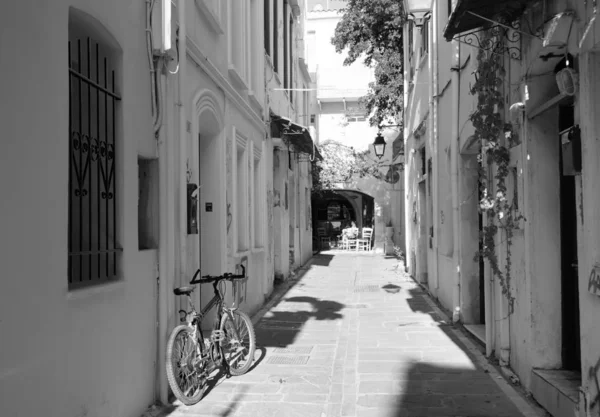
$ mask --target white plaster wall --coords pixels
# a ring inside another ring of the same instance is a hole
[[[0,285],[0,330],[2,340],[0,351],[0,401],[6,416],[137,416],[153,401],[156,349],[155,321],[156,251],[138,251],[137,232],[137,151],[154,141],[151,129],[149,80],[145,50],[145,3],[111,0],[104,2],[59,0],[49,4],[26,0],[6,5],[0,17],[1,66],[4,70],[0,81],[3,97],[0,101],[3,153],[0,165],[2,189],[6,191],[0,210],[1,256],[4,278]],[[67,49],[69,5],[95,16],[112,34],[124,50],[121,85],[122,101],[119,167],[120,243],[124,248],[121,281],[98,288],[81,290],[75,295],[67,289],[68,101]]]
[[[287,146],[280,138],[269,138],[271,162],[267,168],[269,177],[268,190],[270,197],[268,201],[271,219],[268,233],[270,237],[273,275],[279,279],[287,279],[293,269],[300,267],[312,257],[312,223],[306,224],[306,216],[310,214],[310,201],[306,203],[305,188],[312,188],[311,178],[308,172],[309,155],[292,152],[292,170],[289,169]],[[309,125],[310,115],[314,113],[315,103],[314,92],[309,92],[308,97],[309,114],[305,114],[304,95],[302,91],[294,91],[292,101],[289,92],[281,90],[283,86],[283,33],[279,29],[279,73],[275,73],[271,55],[265,59],[266,100],[265,105],[266,111],[288,118],[301,125]],[[307,78],[299,58],[306,58],[302,42],[304,30],[305,14],[303,8],[295,20],[295,42],[293,42],[293,79],[291,83],[292,88],[310,88],[312,80]],[[279,6],[279,28],[283,27],[283,8]],[[290,242],[290,228],[293,228],[293,242]],[[292,263],[290,267],[290,248],[294,248],[291,255]],[[289,215],[294,211],[294,219]],[[286,186],[287,188],[287,208],[286,205]],[[312,138],[316,143],[317,137]],[[284,17],[289,20],[289,15]]]
[[[419,189],[419,183],[423,178],[421,172],[419,149],[427,142],[430,134],[429,129],[419,138],[414,137],[414,132],[429,112],[429,79],[430,69],[426,60],[421,67],[416,70],[410,84],[407,84],[408,92],[408,100],[405,106],[405,116],[404,120],[405,134],[405,156],[406,164],[405,173],[408,177],[406,189],[406,206],[408,222],[406,228],[406,245],[408,269],[410,274],[416,277],[423,268],[421,268],[426,262],[426,255],[419,260],[419,239],[423,239],[420,232],[421,222],[426,222],[426,210],[424,206],[421,213],[418,201]],[[418,270],[416,263],[421,265]],[[430,148],[426,153],[430,155]],[[419,58],[416,53],[415,59]]]
[[[600,346],[600,324],[596,318],[600,311],[600,298],[590,292],[590,278],[592,269],[600,260],[600,218],[596,212],[600,201],[600,191],[598,182],[594,180],[600,174],[597,161],[600,160],[600,146],[598,146],[600,128],[597,115],[600,107],[598,100],[600,92],[600,81],[597,70],[600,60],[597,52],[587,52],[580,57],[580,67],[582,72],[580,113],[582,133],[582,151],[583,161],[582,190],[578,198],[580,230],[583,232],[580,237],[579,271],[580,313],[581,323],[582,387],[583,393],[580,408],[582,412],[589,412],[591,416],[600,411],[600,403],[593,401],[600,397],[600,392],[596,383],[600,378],[599,355],[597,347]],[[598,39],[598,30],[592,34]]]

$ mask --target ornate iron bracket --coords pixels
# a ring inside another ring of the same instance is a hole
[[[521,60],[521,39],[520,22],[517,20],[510,24],[511,29],[504,25],[498,24],[477,29],[459,36],[455,36],[453,39],[465,44],[496,54],[506,54],[511,58],[517,60]],[[487,32],[489,36],[484,37],[484,32]]]

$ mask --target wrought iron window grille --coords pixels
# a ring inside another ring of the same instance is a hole
[[[109,51],[88,37],[87,39],[72,38],[68,43],[69,77],[69,178],[68,211],[68,284],[72,288],[114,280],[117,276],[121,248],[118,243],[117,215],[118,211],[116,183],[118,173],[116,161],[118,157],[117,134],[118,103],[121,99],[115,88],[115,65],[109,59]]]

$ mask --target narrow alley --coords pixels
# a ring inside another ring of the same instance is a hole
[[[160,417],[201,416],[273,416],[332,417],[337,416],[380,417],[443,416],[530,417],[543,415],[516,392],[485,359],[473,342],[452,325],[444,314],[409,276],[399,271],[397,258],[371,254],[325,253],[314,257],[294,280],[275,291],[273,299],[255,316],[257,343],[256,362],[246,375],[229,379],[222,378],[208,390],[203,400],[190,408],[175,402],[175,407],[162,413]]]

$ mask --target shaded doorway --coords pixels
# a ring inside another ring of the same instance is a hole
[[[311,199],[314,241],[318,240],[316,236],[319,229],[325,229],[327,235],[334,246],[339,239],[343,229],[351,226],[353,221],[360,231],[365,227],[373,228],[373,236],[375,236],[375,207],[374,198],[366,194],[356,190],[350,190],[340,189],[338,190],[321,190],[313,193]],[[374,237],[371,242],[374,243]]]
[[[485,276],[484,257],[479,255],[478,260],[479,282],[479,322],[484,325],[486,324],[485,315],[486,317],[485,304]],[[478,216],[478,222],[479,236],[483,236],[483,214],[479,209]],[[479,254],[483,253],[483,243],[482,239],[479,239]],[[482,193],[480,188],[479,193],[479,197],[478,201],[481,201],[482,197]]]
[[[563,166],[563,149],[561,145],[562,139],[574,125],[574,109],[572,105],[559,106],[559,129],[560,133],[559,140],[560,156],[559,160],[560,178],[560,219],[561,253],[562,335],[562,368],[566,370],[581,371],[580,326],[577,239],[577,213],[575,175],[568,175],[568,167]]]

